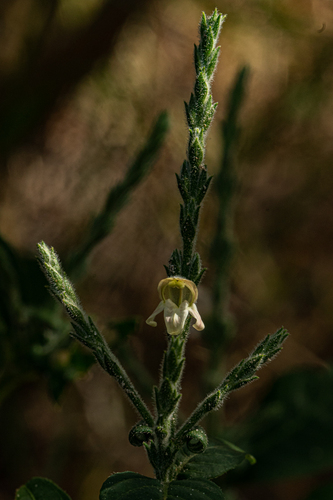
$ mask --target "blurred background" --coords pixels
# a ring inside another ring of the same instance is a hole
[[[41,312],[48,299],[44,278],[33,260],[39,240],[55,247],[64,261],[80,244],[92,220],[102,209],[110,189],[122,180],[162,110],[169,111],[170,129],[150,174],[130,195],[129,201],[117,216],[112,232],[93,248],[75,284],[85,310],[92,315],[149,401],[151,383],[156,383],[166,342],[161,315],[155,330],[144,323],[158,303],[157,284],[166,275],[163,266],[181,242],[178,227],[180,197],[175,179],[186,154],[187,134],[183,101],[188,101],[194,84],[193,45],[198,39],[198,25],[202,11],[210,14],[215,7],[228,16],[222,30],[220,59],[213,85],[213,97],[220,103],[208,137],[206,161],[210,174],[219,175],[224,147],[221,125],[226,116],[228,97],[237,73],[245,64],[249,70],[238,120],[240,135],[234,152],[237,186],[233,199],[233,257],[230,268],[229,316],[233,319],[233,333],[224,344],[221,371],[226,371],[250,353],[259,340],[283,325],[291,332],[282,353],[260,373],[260,380],[232,395],[214,420],[215,435],[231,440],[256,457],[257,465],[247,465],[219,480],[228,500],[323,500],[333,498],[333,378],[331,364],[333,357],[333,203],[333,6],[330,0],[122,0],[1,0],[0,13],[0,221],[2,272],[0,286],[3,295],[0,311],[0,405],[0,500],[13,500],[15,489],[34,476],[45,476],[57,482],[75,500],[97,499],[102,482],[113,472],[132,470],[152,477],[153,472],[142,449],[129,446],[127,434],[138,419],[114,381],[93,363],[87,352],[67,341],[70,328],[67,318],[50,304]],[[212,315],[212,291],[216,274],[211,250],[217,228],[219,195],[212,187],[203,208],[197,248],[208,271],[200,287],[198,307],[204,320]],[[212,358],[203,334],[192,331],[187,350],[187,363],[183,383],[182,413],[188,415],[205,393],[204,374]]]

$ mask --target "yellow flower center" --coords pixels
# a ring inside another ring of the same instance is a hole
[[[186,300],[190,306],[196,301],[197,297],[197,289],[195,284],[191,281],[183,278],[174,277],[172,278],[167,278],[161,281],[159,284],[158,290],[161,298],[164,302],[169,299],[170,300],[179,307]]]

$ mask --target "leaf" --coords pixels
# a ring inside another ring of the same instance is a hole
[[[57,403],[68,384],[76,379],[85,375],[95,362],[95,358],[88,352],[83,350],[79,344],[75,343],[71,343],[67,349],[57,349],[49,358],[49,363],[46,368],[45,373],[48,379],[48,389],[50,394]]]
[[[149,478],[133,472],[124,472],[114,474],[105,481],[100,492],[100,500],[223,500],[224,496],[220,488],[211,481],[194,479],[178,480],[171,482],[167,493],[163,493],[163,486],[161,482],[155,479]]]
[[[185,480],[177,480],[172,482],[169,487],[167,499],[165,500],[224,500],[224,496],[221,489],[217,485],[212,482],[207,480],[191,479]],[[148,498],[144,499],[148,500]]]
[[[241,464],[245,459],[249,458],[245,452],[233,444],[226,441],[221,441],[221,444],[210,446],[206,449],[206,451],[190,459],[185,466],[178,477],[204,478],[207,479],[218,477]]]
[[[18,489],[16,493],[15,500],[70,500],[70,498],[63,490],[50,480],[43,478],[34,478],[29,480],[26,484]]]
[[[269,394],[263,402],[260,408],[242,426],[234,430],[238,437],[240,445],[253,453],[258,461],[255,468],[245,471],[241,478],[235,476],[235,480],[249,481],[253,482],[305,476],[316,474],[329,469],[333,466],[333,438],[332,427],[333,399],[331,395],[333,391],[333,365],[328,369],[302,369],[285,375],[276,381]]]
[[[323,485],[311,492],[311,494],[305,499],[308,500],[332,500],[333,496],[333,483]]]
[[[158,480],[146,477],[134,472],[124,472],[111,475],[103,484],[100,493],[100,500],[163,500],[163,486]]]

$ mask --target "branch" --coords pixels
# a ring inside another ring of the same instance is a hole
[[[91,318],[86,315],[82,307],[72,284],[63,270],[58,257],[54,249],[49,247],[43,242],[38,244],[39,255],[38,261],[50,285],[49,291],[64,307],[72,320],[71,323],[74,330],[72,336],[91,349],[97,360],[103,369],[115,378],[147,425],[153,426],[154,419],[117,358],[112,352],[101,334],[93,322]]]
[[[270,361],[282,348],[283,343],[289,334],[283,327],[273,334],[266,336],[248,358],[242,360],[226,377],[221,384],[200,403],[196,409],[179,430],[175,437],[176,441],[180,442],[185,435],[203,418],[210,412],[217,409],[222,405],[228,394],[259,378],[255,373],[266,363]]]

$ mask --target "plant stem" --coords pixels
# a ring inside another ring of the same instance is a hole
[[[152,427],[154,424],[154,419],[138,392],[135,388],[128,375],[118,359],[113,353],[106,342],[104,338],[98,330],[90,318],[88,318],[93,329],[97,341],[95,346],[91,347],[92,350],[97,360],[101,366],[107,373],[115,378],[120,386],[123,390],[147,425]],[[80,340],[77,335],[73,335]]]
[[[198,229],[199,214],[202,201],[208,189],[211,179],[207,173],[207,168],[204,163],[206,134],[213,118],[217,104],[213,104],[210,85],[217,63],[220,48],[216,46],[224,18],[216,9],[208,19],[203,12],[200,27],[200,36],[199,45],[195,46],[194,55],[196,76],[194,90],[191,95],[189,103],[185,103],[186,116],[189,129],[189,137],[187,151],[187,158],[184,162],[179,177],[176,173],[178,187],[183,200],[180,212],[180,230],[183,244],[182,251],[175,249],[166,268],[168,276],[181,276],[198,284],[205,270],[201,266],[200,257],[195,251],[195,245]],[[184,355],[186,340],[189,332],[190,322],[189,317],[182,334],[178,336],[169,336],[167,349],[164,355],[161,377],[159,387],[155,389],[155,402],[157,415],[154,444],[147,448],[150,459],[155,468],[157,478],[164,482],[169,482],[172,478],[173,463],[178,449],[173,442],[177,423],[179,402],[181,397],[180,386],[185,360]]]
[[[38,259],[42,269],[50,285],[50,293],[63,305],[70,317],[73,328],[72,336],[78,340],[92,351],[102,368],[108,373],[115,378],[140,415],[149,426],[154,426],[154,421],[153,417],[116,356],[113,354],[105,340],[90,317],[87,317],[82,307],[72,284],[63,270],[59,259],[54,249],[49,247],[43,242],[38,244],[39,255]]]
[[[266,336],[249,356],[248,358],[244,359],[235,367],[231,371],[224,379],[217,388],[202,401],[178,431],[174,438],[178,444],[188,432],[201,420],[210,412],[219,408],[227,395],[234,391],[259,378],[256,373],[260,368],[274,357],[277,353],[281,351],[283,342],[285,341],[289,334],[284,328],[280,328],[274,334]]]

